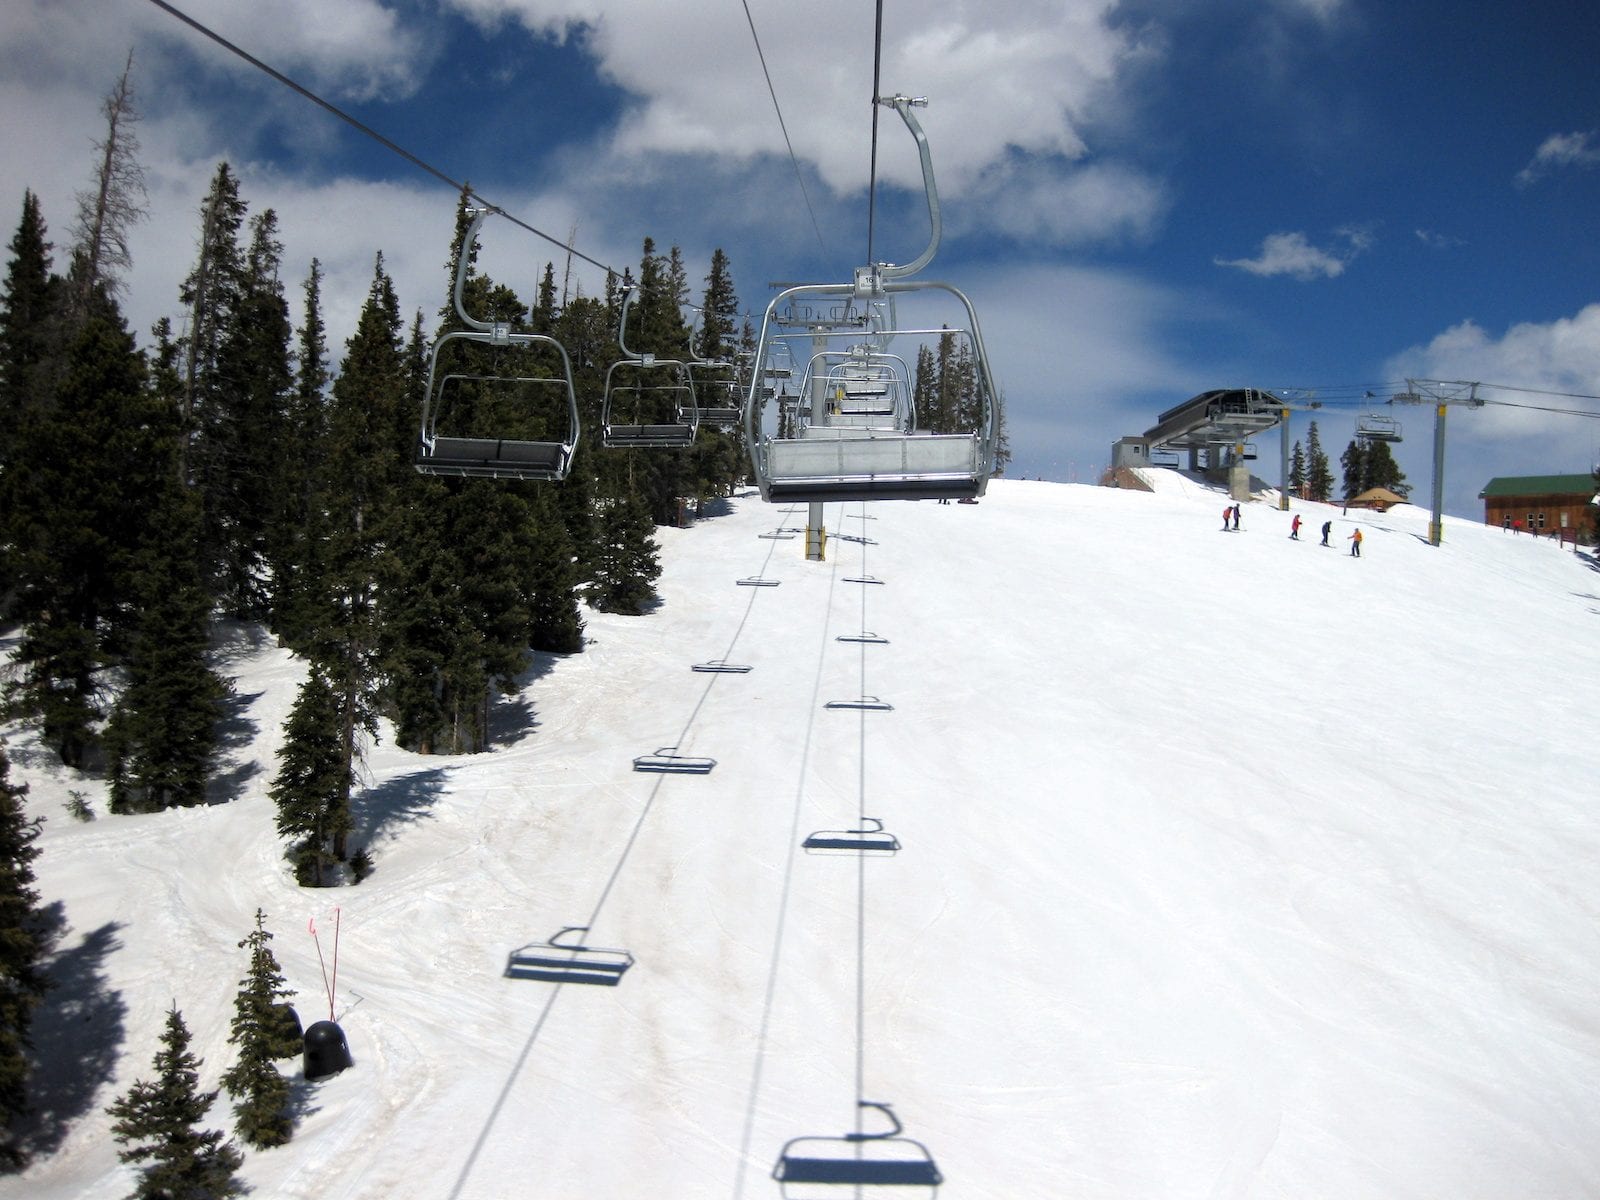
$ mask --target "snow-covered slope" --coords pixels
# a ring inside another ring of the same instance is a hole
[[[65,920],[57,989],[38,1019],[59,1146],[0,1193],[39,1200],[126,1194],[102,1107],[150,1068],[164,1011],[177,1000],[213,1081],[230,1060],[226,1040],[245,936],[259,905],[307,1020],[329,1015],[312,918],[329,965],[339,905],[337,1013],[357,1066],[297,1091],[304,1113],[292,1144],[246,1160],[257,1196],[322,1200],[778,1196],[769,1172],[788,1138],[854,1130],[856,1096],[889,1103],[939,1163],[948,1197],[1558,1198],[1600,1196],[1600,831],[1585,694],[1600,673],[1600,580],[1588,555],[1452,520],[1435,549],[1418,508],[1359,516],[1306,504],[1301,542],[1272,502],[1248,505],[1239,533],[1220,531],[1222,495],[1169,472],[1153,493],[998,480],[980,505],[829,505],[829,561],[805,563],[802,540],[758,537],[805,518],[743,496],[691,531],[663,530],[662,607],[642,619],[589,614],[586,654],[537,661],[521,691],[497,704],[498,748],[480,756],[418,758],[383,742],[371,750],[358,819],[378,871],[357,889],[302,891],[287,881],[266,790],[301,664],[241,629],[226,648],[238,691],[219,806],[78,824],[64,810],[73,788],[99,803],[100,787],[55,767],[24,730],[7,731],[14,775],[48,823],[37,873]],[[637,962],[615,989],[504,979],[507,953],[569,925],[590,925],[589,944],[628,949]],[[799,850],[809,831],[854,827],[861,813],[880,818],[904,847],[895,857],[818,856]],[[635,774],[631,759],[665,746],[718,761],[705,777]],[[720,658],[751,665],[748,675],[696,674],[690,664]],[[869,694],[891,711],[829,710]],[[887,645],[837,642],[867,628]]]

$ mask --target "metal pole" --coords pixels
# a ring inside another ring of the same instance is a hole
[[[1282,433],[1281,440],[1280,500],[1279,507],[1280,511],[1288,511],[1290,507],[1289,497],[1290,448],[1289,409],[1283,407],[1280,411]]]
[[[1434,436],[1433,480],[1432,495],[1432,516],[1429,539],[1431,545],[1438,546],[1442,543],[1442,506],[1444,475],[1444,457],[1446,426],[1447,403],[1439,402],[1436,406],[1436,416]]]

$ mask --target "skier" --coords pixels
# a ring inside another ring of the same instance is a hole
[[[1301,517],[1298,513],[1293,517],[1290,537],[1294,540],[1298,540],[1298,532],[1301,525]]]
[[[1321,545],[1325,547],[1330,545],[1329,540],[1332,524],[1330,519],[1323,524],[1321,531]]]
[[[1235,532],[1239,530],[1239,524],[1242,511],[1242,505],[1236,505],[1233,507],[1232,520],[1232,528]]]
[[[1222,529],[1225,531],[1230,528],[1230,521],[1235,513],[1231,505],[1224,508]]]
[[[1359,558],[1361,553],[1362,534],[1359,528],[1356,528],[1350,538],[1352,542],[1351,555]]]

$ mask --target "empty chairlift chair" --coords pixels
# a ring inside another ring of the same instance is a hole
[[[629,311],[639,291],[631,286],[623,298],[619,320],[618,342],[625,356],[608,369],[605,382],[601,442],[607,448],[684,448],[694,443],[699,421],[692,380],[687,364],[680,360],[657,358],[653,353],[633,351],[626,346],[625,332]]]
[[[744,412],[745,438],[761,496],[771,502],[896,499],[971,498],[982,495],[994,470],[998,425],[996,391],[975,310],[966,296],[947,283],[909,279],[932,259],[942,228],[927,142],[909,109],[915,102],[898,95],[878,102],[895,106],[919,145],[932,229],[929,245],[916,260],[903,266],[875,263],[857,269],[852,283],[798,285],[781,291],[765,310]],[[956,364],[967,383],[956,413],[918,413],[910,401],[914,385],[905,364],[927,353]],[[784,362],[807,362],[800,389],[791,406],[768,412],[771,389],[763,381]],[[923,323],[901,327],[897,310],[902,300]],[[946,427],[936,432],[918,427],[923,418]]]
[[[528,979],[548,982],[616,986],[623,975],[634,963],[633,955],[625,950],[595,948],[576,942],[566,942],[561,939],[588,932],[587,927],[567,926],[546,941],[523,946],[510,954],[504,974],[507,978]]]
[[[549,336],[514,330],[509,322],[477,319],[465,312],[464,289],[478,230],[491,210],[475,210],[463,243],[454,284],[454,303],[458,318],[469,328],[443,333],[432,346],[415,466],[419,472],[430,475],[528,480],[562,480],[570,470],[579,437],[579,415],[570,361],[562,344]],[[458,369],[474,348],[491,362]]]
[[[1356,439],[1366,442],[1375,442],[1398,443],[1402,441],[1400,421],[1391,415],[1374,413],[1363,413],[1357,418]]]
[[[887,1104],[861,1101],[859,1107],[880,1110],[894,1126],[884,1133],[848,1133],[838,1137],[799,1137],[786,1142],[771,1175],[780,1183],[782,1200],[904,1200],[935,1196],[944,1178],[924,1144],[900,1136],[903,1126]]]

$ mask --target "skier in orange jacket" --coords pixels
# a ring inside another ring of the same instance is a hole
[[[1361,547],[1363,536],[1360,529],[1356,528],[1349,538],[1352,542],[1351,555],[1357,557],[1361,555]]]

